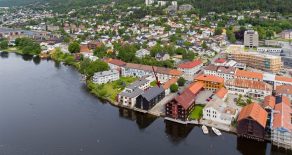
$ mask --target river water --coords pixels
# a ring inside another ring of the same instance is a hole
[[[240,154],[250,155],[254,154],[258,155],[269,154],[290,154],[292,153],[272,147],[270,143],[259,143],[243,139],[238,139],[235,135],[223,132],[223,136],[215,136],[212,132],[208,135],[203,135],[200,127],[191,125],[182,125],[166,121],[161,118],[157,118],[152,116],[114,107],[107,103],[103,103],[88,92],[84,84],[80,81],[81,77],[79,73],[70,67],[50,61],[18,55],[11,53],[0,53],[0,64],[0,155],[137,155],[161,155],[166,154],[170,155],[209,154],[235,155]]]

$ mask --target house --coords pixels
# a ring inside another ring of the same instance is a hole
[[[263,106],[262,107],[268,111],[272,110],[272,108],[273,110],[276,103],[276,97],[275,97],[271,95],[267,96],[266,95],[264,99]]]
[[[285,30],[281,32],[281,35],[282,39],[292,39],[292,30]]]
[[[161,87],[156,86],[149,89],[144,93],[140,95],[137,97],[135,107],[139,109],[146,110],[150,110],[152,108],[160,101],[165,97],[165,93],[163,88]]]
[[[182,71],[185,76],[193,76],[200,70],[203,65],[202,61],[198,59],[199,60],[195,60],[190,62],[183,63],[178,65],[178,70]]]
[[[271,95],[273,90],[273,87],[269,84],[262,81],[255,81],[243,79],[237,79],[237,78],[235,79],[227,80],[225,83],[226,88],[228,89],[229,93],[237,95],[242,94],[240,95],[252,97],[257,99],[261,99],[263,100],[265,96]]]
[[[110,69],[114,70],[118,70],[120,73],[121,75],[121,68],[125,66],[126,64],[127,63],[123,61],[118,59],[107,58],[103,60],[105,62],[109,65]]]
[[[242,70],[237,70],[235,74],[235,78],[242,79],[257,81],[263,81],[263,74],[261,73],[248,71]]]
[[[108,71],[104,71],[95,73],[93,77],[93,82],[97,84],[102,84],[118,80],[120,76],[119,77],[119,72],[115,70],[110,70]]]
[[[273,120],[271,132],[271,138],[272,144],[277,146],[280,147],[288,149],[292,149],[292,126],[291,115],[292,111],[291,107],[291,103],[287,98],[286,100],[282,100],[282,102],[276,104],[274,109],[273,116]]]
[[[134,76],[138,77],[149,76],[154,76],[154,70],[160,82],[163,83],[174,77],[178,77],[182,75],[182,72],[178,70],[174,69],[165,68],[161,67],[157,67],[145,65],[131,63],[127,63],[126,65],[122,67],[122,76]]]
[[[202,89],[203,91],[203,86],[205,85],[201,82],[197,82],[193,83],[187,88],[178,96],[173,99],[167,103],[165,107],[166,117],[168,117],[174,119],[178,119],[184,121],[186,121],[191,112],[194,108],[195,103],[194,105],[195,98]]]
[[[275,76],[275,84],[276,86],[281,85],[292,85],[292,78],[283,76]]]
[[[164,83],[163,83],[162,87],[163,87],[165,91],[165,95],[166,95],[170,94],[171,90],[170,91],[170,87],[172,84],[176,84],[178,80],[178,79],[179,78],[175,77],[171,79]]]
[[[150,87],[150,81],[144,78],[142,78],[138,80],[126,87],[122,92],[118,94],[118,103],[122,104],[123,106],[134,107],[136,103],[136,98],[140,95],[144,93],[144,91]]]
[[[291,101],[292,99],[292,85],[279,85],[281,86],[276,86],[276,94],[279,95],[285,96],[289,98]]]
[[[220,77],[212,75],[208,75],[202,74],[198,76],[195,79],[195,81],[204,83],[204,88],[207,89],[212,90],[216,90],[220,88],[224,87],[224,79]]]
[[[206,67],[205,66],[204,73],[204,74],[208,75],[212,75],[220,77],[224,79],[225,80],[233,79],[237,70],[238,69],[234,67],[224,66],[218,66],[211,64]]]
[[[155,56],[155,58],[159,61],[165,61],[170,59],[170,55],[168,53],[162,52],[158,52]]]
[[[203,109],[203,116],[202,118],[209,121],[221,123],[229,126],[235,119],[238,113],[237,109],[234,108],[229,106],[220,98],[216,96],[209,101]]]
[[[80,47],[80,52],[85,58],[89,58],[89,57],[93,56],[93,52],[91,51],[90,50],[86,44],[81,44]]]
[[[263,141],[265,136],[265,130],[266,126],[267,118],[268,113],[258,104],[256,103],[252,103],[242,108],[242,109],[239,114],[237,121],[237,134],[239,137],[243,137],[251,139],[254,139],[259,141]]]
[[[226,59],[222,58],[219,58],[215,60],[214,65],[217,66],[223,66],[227,63]]]
[[[135,54],[137,58],[142,58],[146,56],[150,55],[150,51],[149,51],[145,49],[141,49],[135,52],[137,53]]]
[[[101,42],[95,41],[90,41],[90,43],[89,41],[87,45],[89,49],[94,50],[98,47],[99,47],[103,44]]]

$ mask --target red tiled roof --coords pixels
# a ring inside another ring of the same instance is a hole
[[[274,96],[270,95],[268,97],[267,95],[264,99],[263,107],[266,108],[267,106],[273,109],[276,103],[276,98]]]
[[[219,58],[215,60],[215,63],[222,63],[226,62],[226,59],[222,58]]]
[[[292,111],[290,106],[284,103],[280,103],[275,105],[275,110],[273,122],[273,127],[271,128],[280,128],[282,127],[287,129],[291,131],[292,131],[291,118],[291,113]]]
[[[262,80],[263,78],[263,74],[261,73],[253,72],[242,70],[237,70],[235,74],[235,76],[249,78],[253,78]]]
[[[265,128],[266,126],[267,117],[268,113],[258,104],[257,103],[253,103],[248,105],[244,107],[243,107],[238,117],[237,121],[241,121],[243,119],[248,119],[249,117],[253,119],[254,121],[258,122],[261,126]]]
[[[275,80],[279,81],[288,82],[292,83],[292,78],[281,76],[277,76],[276,75]]]
[[[179,78],[173,78],[167,81],[168,82],[163,83],[163,87],[165,91],[167,89],[170,88],[171,85],[176,83],[178,79]]]
[[[119,66],[125,66],[126,64],[127,63],[121,60],[117,59],[107,58],[109,59],[104,59],[105,62],[113,64]]]
[[[87,45],[80,45],[80,53],[91,53],[91,52],[88,47]]]
[[[226,86],[232,86],[242,88],[248,88],[261,90],[268,91],[272,91],[273,89],[273,87],[269,84],[262,81],[257,81],[242,79],[236,79],[238,78],[235,79],[227,80],[225,83]]]
[[[190,62],[183,63],[179,65],[178,64],[178,68],[193,68],[203,63],[202,62],[202,61],[198,59]]]
[[[200,81],[207,81],[211,82],[224,83],[224,79],[220,77],[212,75],[208,75],[202,74],[198,76],[194,79]]]
[[[194,103],[196,95],[199,93],[202,88],[203,88],[204,84],[200,82],[196,82],[192,84],[188,87],[188,88],[184,90],[182,94],[181,94],[175,98],[178,103],[185,109],[187,109]]]
[[[279,94],[283,94],[292,95],[292,85],[279,85],[281,86],[276,86],[276,93]]]
[[[219,89],[215,92],[215,96],[216,95],[220,98],[222,99],[223,98],[227,95],[228,91],[226,88],[223,87]]]

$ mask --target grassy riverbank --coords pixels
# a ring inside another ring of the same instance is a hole
[[[104,84],[96,84],[94,83],[90,80],[87,81],[87,86],[91,93],[102,99],[108,100],[112,102],[116,102],[116,96],[127,86],[131,83],[138,79],[135,77],[121,77],[119,80]]]

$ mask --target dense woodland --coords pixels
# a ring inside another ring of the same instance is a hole
[[[223,12],[235,10],[246,10],[259,9],[265,11],[279,12],[285,14],[291,14],[292,10],[292,0],[177,0],[179,4],[187,3],[192,5],[201,13],[205,13],[211,11],[219,12]],[[50,5],[54,10],[62,12],[63,11],[68,11],[68,9],[95,5],[102,4],[115,1],[119,4],[122,4],[126,6],[131,6],[135,5],[144,4],[144,0],[0,0],[0,6],[11,6],[16,5],[35,4],[39,4],[35,2],[46,3],[50,3]]]

